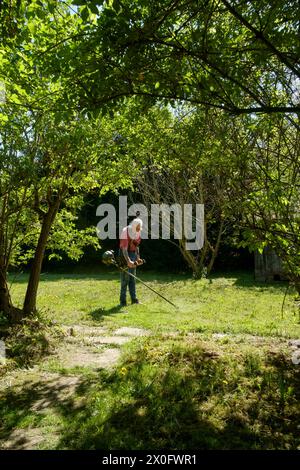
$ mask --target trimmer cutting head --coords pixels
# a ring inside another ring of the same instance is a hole
[[[112,265],[116,264],[116,262],[114,252],[113,250],[109,250],[109,251],[104,252],[102,256],[102,262],[107,265]]]

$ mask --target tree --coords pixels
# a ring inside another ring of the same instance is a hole
[[[13,306],[10,295],[7,283],[7,271],[10,263],[13,259],[14,255],[14,248],[18,234],[20,220],[24,215],[24,209],[28,200],[29,195],[28,186],[28,169],[27,162],[22,159],[19,152],[22,152],[24,143],[20,137],[17,119],[11,119],[1,123],[0,138],[0,216],[1,220],[0,227],[0,311],[5,312],[8,318],[14,321],[19,319],[21,315],[21,311]]]
[[[0,237],[1,279],[0,306],[10,320],[14,321],[16,311],[11,304],[6,279],[8,266],[32,257],[31,269],[22,314],[28,315],[36,310],[36,300],[39,277],[47,243],[51,242],[51,248],[65,249],[72,257],[77,257],[85,243],[97,243],[96,234],[92,237],[90,232],[75,231],[74,219],[82,201],[82,193],[94,188],[105,191],[115,184],[122,186],[126,178],[120,178],[118,174],[118,158],[108,153],[113,143],[112,136],[114,132],[109,122],[83,113],[66,102],[64,76],[60,75],[56,78],[47,69],[44,54],[52,40],[64,42],[66,32],[73,37],[82,20],[70,10],[68,3],[50,1],[16,2],[4,2],[0,13],[6,22],[2,29],[3,47],[0,51],[0,79],[5,84],[6,98],[0,102],[1,172],[1,209],[2,224]],[[57,56],[55,62],[57,67],[63,66],[63,57]],[[74,232],[81,243],[75,247]],[[27,239],[22,238],[22,231],[25,227]],[[8,27],[10,23],[16,26],[13,31]],[[66,236],[66,231],[71,228],[73,233]]]
[[[165,228],[169,219],[170,241],[178,246],[183,257],[197,279],[205,273],[210,273],[215,262],[222,239],[228,231],[230,214],[228,208],[230,199],[234,196],[233,189],[232,174],[234,161],[229,154],[221,154],[230,121],[224,123],[221,113],[212,110],[198,111],[185,106],[173,113],[167,108],[157,106],[148,111],[135,126],[131,126],[126,135],[126,147],[127,151],[137,164],[134,181],[134,187],[138,198],[147,206],[149,215],[152,204],[180,205],[182,215],[186,204],[193,204],[194,210],[194,231],[195,229],[195,204],[204,204],[204,220],[200,222],[204,227],[204,247],[200,250],[189,250],[183,231],[176,232],[176,226],[172,218],[162,216]]]
[[[300,6],[292,2],[273,2],[269,3],[220,0],[216,1],[208,0],[143,1],[127,0],[110,2],[89,1],[78,10],[85,23],[86,40],[72,46],[80,61],[69,54],[69,71],[72,63],[72,76],[76,76],[77,87],[70,91],[70,95],[90,107],[106,106],[111,100],[121,100],[129,96],[146,97],[162,101],[183,101],[222,109],[233,114],[274,113],[282,112],[299,113],[300,109],[297,97],[300,77],[298,19],[300,15]],[[101,6],[98,17],[93,17],[97,5]],[[73,0],[76,5],[83,3]]]
[[[274,113],[300,113],[298,99],[300,74],[298,22],[300,5],[290,2],[273,2],[262,5],[261,1],[245,2],[241,0],[206,0],[144,1],[128,0],[102,1],[98,0],[56,2],[49,0],[28,2],[17,1],[3,3],[1,15],[7,18],[3,25],[3,34],[6,50],[10,50],[11,68],[6,77],[7,85],[16,91],[17,99],[36,108],[51,94],[56,96],[51,105],[67,114],[69,109],[100,109],[104,113],[131,96],[169,102],[183,101],[222,109],[233,114]],[[38,78],[46,75],[51,76],[56,86],[39,87]],[[35,94],[31,95],[25,91],[29,81],[35,80]],[[15,72],[16,61],[24,66],[22,71]]]
[[[292,125],[285,116],[274,116],[267,119],[252,119],[251,125],[247,122],[245,132],[248,142],[244,142],[248,151],[247,160],[244,161],[244,167],[246,190],[240,193],[239,202],[240,211],[236,207],[236,213],[241,215],[239,223],[242,226],[246,245],[255,249],[262,251],[265,246],[272,247],[283,262],[287,275],[300,294],[300,158],[300,137],[299,130]]]
[[[25,112],[14,112],[14,119],[3,124],[0,134],[2,138],[1,153],[0,183],[2,208],[1,243],[2,262],[1,277],[4,287],[8,267],[12,261],[16,264],[24,261],[24,257],[32,258],[30,273],[23,309],[23,315],[28,315],[35,311],[37,292],[42,263],[47,245],[56,250],[65,251],[74,258],[80,256],[83,247],[88,244],[98,245],[95,229],[77,230],[74,223],[74,218],[83,204],[84,196],[88,191],[97,189],[104,192],[116,187],[124,185],[130,180],[125,171],[123,176],[118,173],[129,166],[125,155],[119,156],[113,139],[114,131],[114,124],[106,119],[91,120],[83,116],[76,116],[67,122],[57,120],[55,114],[51,113],[44,115]],[[7,290],[2,295],[1,309],[12,320],[12,307]]]
[[[257,172],[258,188],[247,180],[251,166],[256,170],[256,160],[265,161],[252,132],[258,121],[262,129],[277,128],[276,120],[255,120],[254,116],[260,113],[279,115],[284,112],[290,141],[298,146],[299,112],[299,43],[298,30],[299,6],[291,2],[266,4],[256,1],[252,2],[220,0],[179,0],[158,2],[129,0],[73,2],[80,8],[72,9],[72,2],[34,1],[16,1],[1,3],[2,35],[3,46],[0,50],[0,81],[4,82],[6,90],[6,103],[0,103],[0,120],[5,124],[8,119],[8,109],[20,110],[23,119],[31,119],[30,132],[26,127],[11,137],[14,161],[31,171],[25,172],[24,189],[30,201],[27,218],[42,228],[35,261],[36,273],[40,270],[41,260],[57,214],[65,196],[78,197],[85,159],[77,130],[82,125],[89,136],[94,116],[114,111],[122,128],[120,110],[130,114],[129,98],[135,96],[140,110],[147,110],[155,103],[173,105],[175,116],[181,103],[192,103],[198,109],[214,109],[208,127],[195,121],[191,127],[194,134],[185,137],[197,143],[203,135],[198,130],[209,129],[206,148],[193,157],[193,165],[198,166],[199,182],[219,181],[224,199],[225,219],[232,216],[228,188],[240,195],[249,216],[259,202],[259,192],[272,213],[276,210],[275,195],[285,190],[285,176],[278,177],[277,191],[265,190],[261,172]],[[120,184],[120,166],[135,159],[134,170],[137,175],[141,161],[131,147],[131,154],[124,154],[106,168],[107,187]],[[2,216],[4,220],[13,204],[7,202],[5,188],[15,173],[3,165],[3,186]],[[34,310],[38,273],[30,283],[32,303],[27,310]],[[269,221],[260,232],[267,234],[271,225],[281,247],[280,234]],[[156,145],[155,152],[160,161],[169,164]],[[244,228],[249,224],[239,211],[239,222]],[[251,192],[252,206],[245,195],[245,187]],[[218,221],[224,220],[224,211],[218,209]],[[244,120],[233,119],[232,114],[245,116]],[[298,259],[293,248],[288,257]],[[291,246],[297,246],[297,238],[291,238]],[[107,164],[106,149],[102,148],[104,160]],[[166,139],[167,146],[172,138],[171,132]],[[283,211],[279,223],[285,225]],[[178,141],[171,148],[177,152]],[[74,136],[76,145],[67,139]],[[21,187],[17,196],[22,199]],[[76,159],[70,155],[75,149]],[[6,246],[2,234],[1,245]],[[283,158],[289,158],[283,149]],[[270,142],[265,133],[263,139]],[[272,149],[277,147],[274,139]],[[299,157],[294,156],[293,165]],[[206,172],[201,174],[203,164]]]

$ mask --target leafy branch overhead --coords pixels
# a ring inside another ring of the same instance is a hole
[[[74,1],[56,2],[49,0],[28,2],[24,1],[4,2],[0,14],[4,21],[2,25],[2,39],[6,49],[0,51],[0,63],[5,64],[6,72],[7,99],[21,105],[25,103],[35,109],[53,107],[65,116],[79,109],[109,111],[131,96],[149,100],[175,103],[179,101],[223,109],[231,114],[272,113],[299,113],[300,54],[299,29],[300,6],[298,2],[245,2],[241,0],[171,0]],[[28,86],[29,81],[36,86],[34,94],[30,93]]]
[[[79,15],[98,4],[100,13],[89,22],[85,22],[86,40],[75,47],[79,61],[70,61],[74,68],[72,73],[80,88],[73,90],[88,107],[106,106],[108,102],[123,99],[131,95],[174,102],[178,100],[222,109],[234,114],[287,112],[296,113],[300,111],[299,96],[300,64],[299,29],[300,5],[293,2],[252,2],[220,0],[216,1],[137,1],[89,2],[78,10]],[[90,10],[90,18],[94,17]]]
[[[172,195],[181,188],[184,196],[206,203],[206,250],[212,253],[212,266],[223,236],[233,236],[232,231],[243,232],[245,246],[261,250],[268,244],[282,257],[291,279],[299,290],[299,145],[300,73],[299,2],[271,2],[235,0],[64,0],[5,0],[0,3],[0,291],[0,308],[11,317],[12,307],[7,284],[8,267],[33,258],[24,308],[25,314],[35,310],[38,281],[47,247],[57,257],[64,251],[77,260],[85,245],[96,243],[89,230],[76,231],[76,215],[88,191],[97,191],[98,195],[134,187],[146,166],[148,172],[142,186],[152,181],[160,200],[165,177]],[[205,253],[194,258],[203,264],[207,257]]]

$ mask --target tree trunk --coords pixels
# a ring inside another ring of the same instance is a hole
[[[58,196],[53,204],[49,207],[48,211],[43,218],[42,226],[37,246],[35,251],[35,255],[32,263],[30,272],[29,281],[27,287],[23,308],[24,315],[26,316],[30,315],[36,311],[36,304],[38,287],[42,265],[43,260],[46,247],[50,231],[54,220],[60,206],[61,198]]]
[[[11,300],[6,278],[6,270],[0,265],[0,312],[2,312],[9,321],[10,323],[14,323],[20,321],[22,317],[22,310],[13,306]]]
[[[0,267],[0,311],[4,313],[7,316],[12,307],[12,304],[10,295],[7,284],[6,277],[6,273],[3,267],[1,265]]]
[[[202,277],[201,276],[203,270],[203,266],[202,259],[200,261],[196,259],[192,252],[188,250],[186,250],[185,246],[186,240],[184,239],[180,239],[179,242],[179,248],[182,255],[185,260],[190,268],[192,269],[193,277],[194,279],[198,279]]]
[[[0,208],[1,219],[0,224],[0,312],[2,312],[9,321],[11,323],[18,321],[22,318],[22,310],[14,307],[12,303],[7,283],[7,256],[5,240],[4,231],[7,221],[5,218],[5,214],[7,201],[7,197],[4,197]]]
[[[222,218],[219,229],[218,234],[217,240],[214,248],[212,252],[212,254],[207,270],[207,272],[209,275],[213,267],[215,261],[218,254],[219,249],[223,232],[224,222],[224,221]]]

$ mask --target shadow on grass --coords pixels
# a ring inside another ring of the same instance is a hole
[[[108,270],[104,272],[76,273],[49,273],[45,272],[41,274],[40,279],[40,283],[47,282],[55,282],[68,280],[72,280],[76,281],[81,280],[95,280],[114,281],[119,278],[119,274],[115,271]],[[29,274],[24,273],[15,277],[12,273],[9,277],[9,282],[19,284],[27,284],[29,276]]]
[[[115,281],[120,279],[120,272],[114,269],[109,268],[105,271],[95,272],[94,271],[81,273],[82,272],[74,273],[52,273],[45,272],[41,274],[40,282],[55,282],[67,280],[92,280]],[[184,274],[171,274],[156,272],[137,270],[137,276],[141,278],[144,282],[150,282],[169,283],[171,284],[175,282],[182,281],[192,280],[192,275]],[[13,273],[9,275],[9,282],[21,284],[27,283],[29,275],[25,273],[15,276]]]
[[[120,305],[116,305],[116,306],[109,308],[99,308],[90,312],[89,314],[92,319],[98,321],[104,320],[103,319],[103,318],[109,315],[117,314],[121,312],[124,312],[124,308],[126,311],[126,307],[121,307]]]
[[[288,281],[282,280],[278,280],[268,281],[264,282],[255,280],[254,274],[247,272],[237,272],[230,276],[230,273],[226,273],[220,277],[228,278],[232,277],[236,279],[233,286],[244,288],[244,287],[257,289],[258,288],[261,290],[269,290],[271,289],[284,291],[288,285]]]
[[[80,413],[80,404],[79,399],[84,396],[91,385],[91,380],[85,377],[78,379],[70,376],[58,375],[45,377],[45,373],[42,380],[33,379],[25,381],[20,388],[18,386],[12,387],[0,392],[0,414],[2,418],[0,424],[0,448],[17,449],[31,449],[33,445],[31,429],[35,430],[43,426],[43,420],[53,412],[58,418],[67,416],[71,419]],[[40,441],[45,440],[42,436]],[[39,435],[43,436],[42,431]],[[36,433],[33,438],[36,439]]]
[[[210,286],[219,279],[232,280],[232,285],[238,288],[242,288],[253,289],[263,291],[278,290],[284,293],[286,288],[288,284],[288,281],[278,280],[262,282],[264,281],[255,281],[254,274],[248,271],[231,271],[229,272],[220,272],[212,273],[207,280]],[[197,280],[193,281],[197,283]]]
[[[54,377],[41,381],[27,381],[21,389],[7,389],[2,395],[0,403],[0,413],[4,420],[0,435],[2,441],[9,442],[10,448],[30,448],[29,433],[24,429],[22,439],[16,438],[14,430],[30,422],[30,426],[43,427],[44,412],[54,413],[59,422],[56,432],[60,437],[53,446],[59,449],[206,449],[276,449],[297,447],[297,421],[300,417],[300,412],[295,403],[299,399],[300,381],[295,369],[282,357],[271,356],[267,375],[253,358],[237,358],[238,366],[227,362],[219,355],[199,346],[179,348],[172,345],[161,354],[160,360],[155,356],[158,352],[155,346],[151,348],[140,347],[114,372],[100,371],[95,378]],[[259,377],[260,389],[254,384]],[[236,374],[239,366],[240,375]]]
[[[253,273],[246,271],[234,271],[230,272],[216,272],[211,274],[207,280],[206,290],[213,286],[214,282],[219,279],[232,280],[232,285],[238,288],[244,288],[265,291],[275,290],[285,292],[287,285],[287,281],[260,282],[255,281]],[[86,281],[90,280],[97,281],[119,281],[120,273],[114,269],[108,268],[104,271],[95,272],[95,271],[80,273],[42,273],[41,278],[41,285],[43,282],[78,281]],[[167,284],[171,286],[178,282],[189,282],[197,284],[200,280],[194,280],[191,274],[167,273],[144,271],[142,269],[136,273],[145,283],[155,283],[165,285]],[[13,272],[10,276],[10,280],[19,284],[24,284],[28,282],[28,274],[23,274],[19,275],[14,279]]]
[[[299,377],[286,371],[292,368],[282,358],[277,366],[273,365],[272,374],[265,378],[264,390],[246,389],[242,393],[238,389],[240,383],[235,373],[228,375],[228,365],[214,353],[200,349],[180,351],[175,348],[167,353],[168,360],[162,365],[151,365],[151,357],[140,350],[118,371],[111,374],[101,374],[99,382],[101,386],[85,409],[83,414],[75,416],[65,429],[57,448],[86,449],[258,449],[265,449],[297,448],[297,431],[295,423],[300,416],[300,412],[295,412],[294,396],[288,395],[288,390],[299,390]],[[261,376],[261,370],[249,366],[249,358],[246,359],[243,372],[247,380]],[[282,382],[284,376],[286,396],[279,392],[277,402],[277,389]]]

